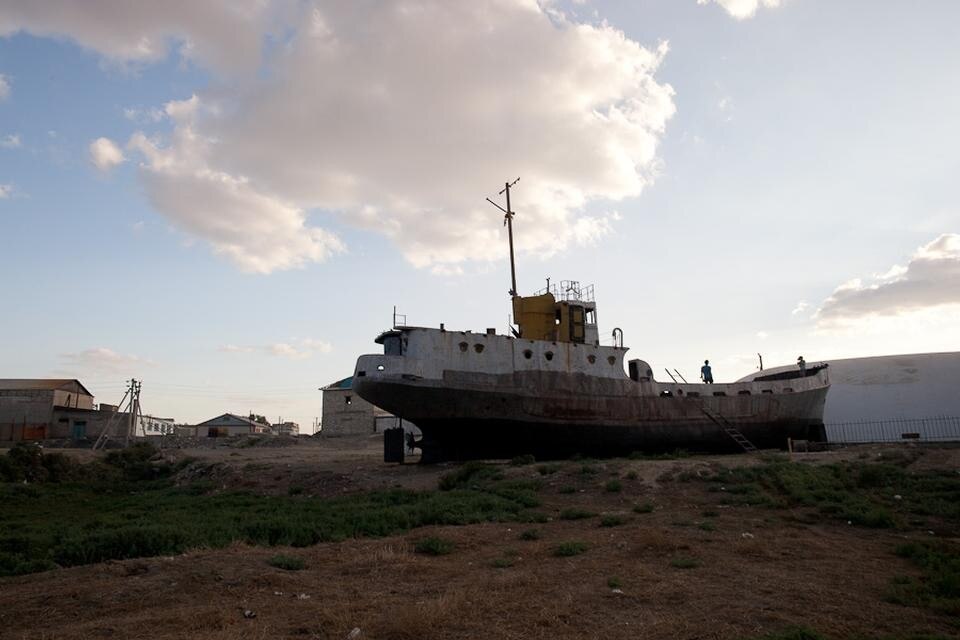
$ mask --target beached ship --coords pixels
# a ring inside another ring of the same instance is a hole
[[[653,452],[680,448],[697,451],[740,451],[758,448],[785,448],[789,439],[824,440],[823,413],[829,382],[826,364],[744,382],[708,384],[656,381],[649,363],[639,359],[625,360],[627,349],[622,343],[622,332],[614,330],[614,345],[601,345],[593,289],[572,281],[561,282],[531,296],[517,296],[512,241],[512,215],[508,197],[505,213],[511,237],[513,335],[500,335],[492,328],[483,333],[397,325],[375,338],[384,353],[359,357],[352,381],[358,396],[416,425],[422,433],[422,461],[508,457],[531,453],[539,459],[585,455],[625,455],[635,451]]]

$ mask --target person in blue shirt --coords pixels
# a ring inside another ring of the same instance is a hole
[[[712,374],[712,370],[709,364],[709,360],[705,360],[704,364],[701,368],[701,378],[705,384],[711,384],[714,382]]]

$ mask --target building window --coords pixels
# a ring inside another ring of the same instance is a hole
[[[546,360],[550,361],[553,359],[554,355],[552,351],[548,351],[544,353]]]
[[[348,395],[347,394],[344,398],[346,406],[347,405],[351,405],[352,403],[352,396]]]
[[[483,352],[484,348],[483,344],[478,343],[474,345],[474,349],[478,354]]]
[[[468,343],[466,342],[460,342],[459,344],[459,348],[461,352],[466,352],[468,348]]]
[[[591,354],[587,356],[587,359],[590,364],[594,364],[596,361],[596,356],[592,354]]]
[[[528,349],[525,349],[523,353],[525,359],[531,359],[532,357],[532,351]]]

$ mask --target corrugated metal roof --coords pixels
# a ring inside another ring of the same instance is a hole
[[[0,390],[62,390],[80,393],[93,397],[93,394],[88,390],[76,379],[0,379]]]
[[[351,389],[353,376],[351,376],[332,383],[322,388],[322,390],[347,389]]]
[[[223,425],[222,418],[231,418],[237,422],[258,427],[265,427],[269,426],[235,414],[230,413],[226,413],[198,424],[195,426],[216,426]]]

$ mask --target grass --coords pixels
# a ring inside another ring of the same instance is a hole
[[[434,556],[447,555],[451,553],[455,547],[453,542],[437,537],[428,537],[417,541],[414,548],[417,553]]]
[[[510,460],[510,464],[514,466],[524,466],[536,463],[536,460],[534,456],[530,454],[526,454],[517,456]]]
[[[537,466],[537,470],[540,475],[551,475],[556,473],[562,469],[563,465],[559,463],[552,463],[548,464],[542,464]]]
[[[623,586],[621,580],[617,577],[610,577],[607,581],[608,588],[613,589],[619,589]]]
[[[297,557],[282,554],[273,556],[267,560],[267,564],[276,568],[288,571],[298,571],[304,569],[306,565],[304,560]]]
[[[572,486],[566,485],[568,486],[561,487],[558,491],[559,493],[564,494],[571,494],[576,493],[577,489],[573,486]]]
[[[626,475],[625,473],[625,478],[629,480],[635,480],[639,477],[636,471],[631,470]]]
[[[906,576],[898,576],[894,578],[888,588],[885,599],[890,602],[907,606],[928,608],[942,614],[954,616],[960,615],[960,548],[941,542],[913,542],[900,545],[895,549],[896,555],[909,560],[924,572],[920,579]]]
[[[553,550],[553,555],[559,557],[569,557],[579,555],[583,553],[588,549],[588,545],[586,543],[577,541],[568,541],[557,545]]]
[[[672,559],[670,563],[672,567],[680,569],[690,569],[699,567],[701,563],[697,559],[685,556],[679,556]]]
[[[567,508],[560,511],[559,518],[562,520],[575,520],[586,519],[594,517],[598,514],[587,510],[576,508]]]
[[[52,482],[61,463],[48,461],[46,452],[28,459],[31,465],[7,464],[5,469],[40,474],[44,468],[46,482],[36,484],[0,483],[0,577],[119,559],[179,554],[191,549],[222,548],[235,541],[261,546],[302,546],[357,537],[383,537],[430,525],[460,525],[494,521],[511,522],[536,521],[546,517],[528,509],[537,502],[534,484],[501,481],[485,468],[460,474],[454,486],[445,491],[385,490],[327,499],[298,496],[272,496],[238,492],[225,492],[207,495],[191,486],[177,487],[167,478],[133,481],[124,479],[134,475],[155,476],[156,471],[145,469],[129,449],[91,468],[72,469],[62,477],[88,477],[83,481]],[[169,475],[173,469],[160,468],[162,474]]]
[[[503,569],[512,567],[516,561],[510,557],[500,557],[493,560],[492,565],[494,568]]]
[[[643,514],[650,513],[654,511],[655,507],[653,503],[648,501],[634,506],[632,510],[636,513]]]
[[[698,524],[698,528],[701,530],[711,532],[716,530],[716,525],[712,522],[706,521]]]
[[[531,541],[540,539],[541,535],[539,531],[535,529],[529,529],[522,532],[519,536],[520,540]]]
[[[612,493],[617,493],[622,491],[623,486],[621,481],[617,479],[613,479],[608,481],[605,485],[605,491]]]
[[[712,483],[711,490],[727,493],[724,502],[729,504],[758,506],[771,508],[810,507],[822,517],[847,521],[855,525],[874,528],[887,528],[921,524],[925,518],[937,518],[960,525],[960,502],[955,498],[960,492],[960,475],[946,471],[907,472],[901,465],[908,464],[915,458],[891,456],[891,462],[867,463],[856,461],[825,465],[813,465],[790,462],[775,458],[763,465],[720,470],[704,480]]]
[[[613,527],[623,525],[628,521],[624,517],[619,515],[609,514],[601,517],[600,526],[603,527]]]

